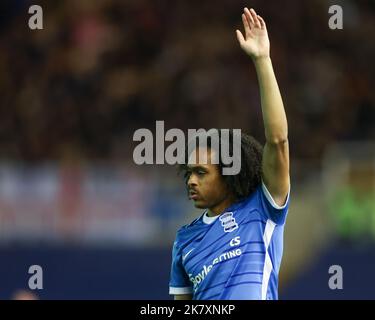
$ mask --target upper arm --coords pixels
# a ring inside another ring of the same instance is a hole
[[[178,246],[177,241],[174,242],[172,253],[172,259],[170,276],[169,289],[169,294],[175,296],[187,296],[193,293],[193,289],[190,280],[186,272],[182,263],[182,255],[181,248]]]
[[[263,152],[262,163],[262,179],[263,181],[277,205],[281,206],[285,203],[289,190],[290,186],[289,165],[289,147],[288,140],[282,140],[284,141],[266,142]]]
[[[192,294],[180,294],[178,295],[174,295],[174,300],[192,300]]]

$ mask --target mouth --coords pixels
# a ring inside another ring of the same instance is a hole
[[[198,200],[199,197],[197,192],[195,191],[189,191],[189,199],[194,200]]]

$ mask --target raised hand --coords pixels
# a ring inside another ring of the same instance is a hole
[[[245,33],[245,38],[240,30],[236,30],[237,37],[241,47],[245,52],[247,54],[254,59],[265,57],[269,57],[270,53],[270,44],[265,22],[264,22],[263,18],[258,15],[257,14],[254,9],[244,8],[244,12],[242,15],[242,19],[244,27]]]

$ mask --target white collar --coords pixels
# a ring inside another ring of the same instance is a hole
[[[214,222],[220,215],[213,216],[211,217],[207,215],[208,211],[206,211],[203,215],[203,222],[206,224],[210,224]]]

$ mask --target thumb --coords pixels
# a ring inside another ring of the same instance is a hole
[[[242,34],[239,30],[236,30],[236,32],[237,38],[240,44],[242,44],[245,40]]]

